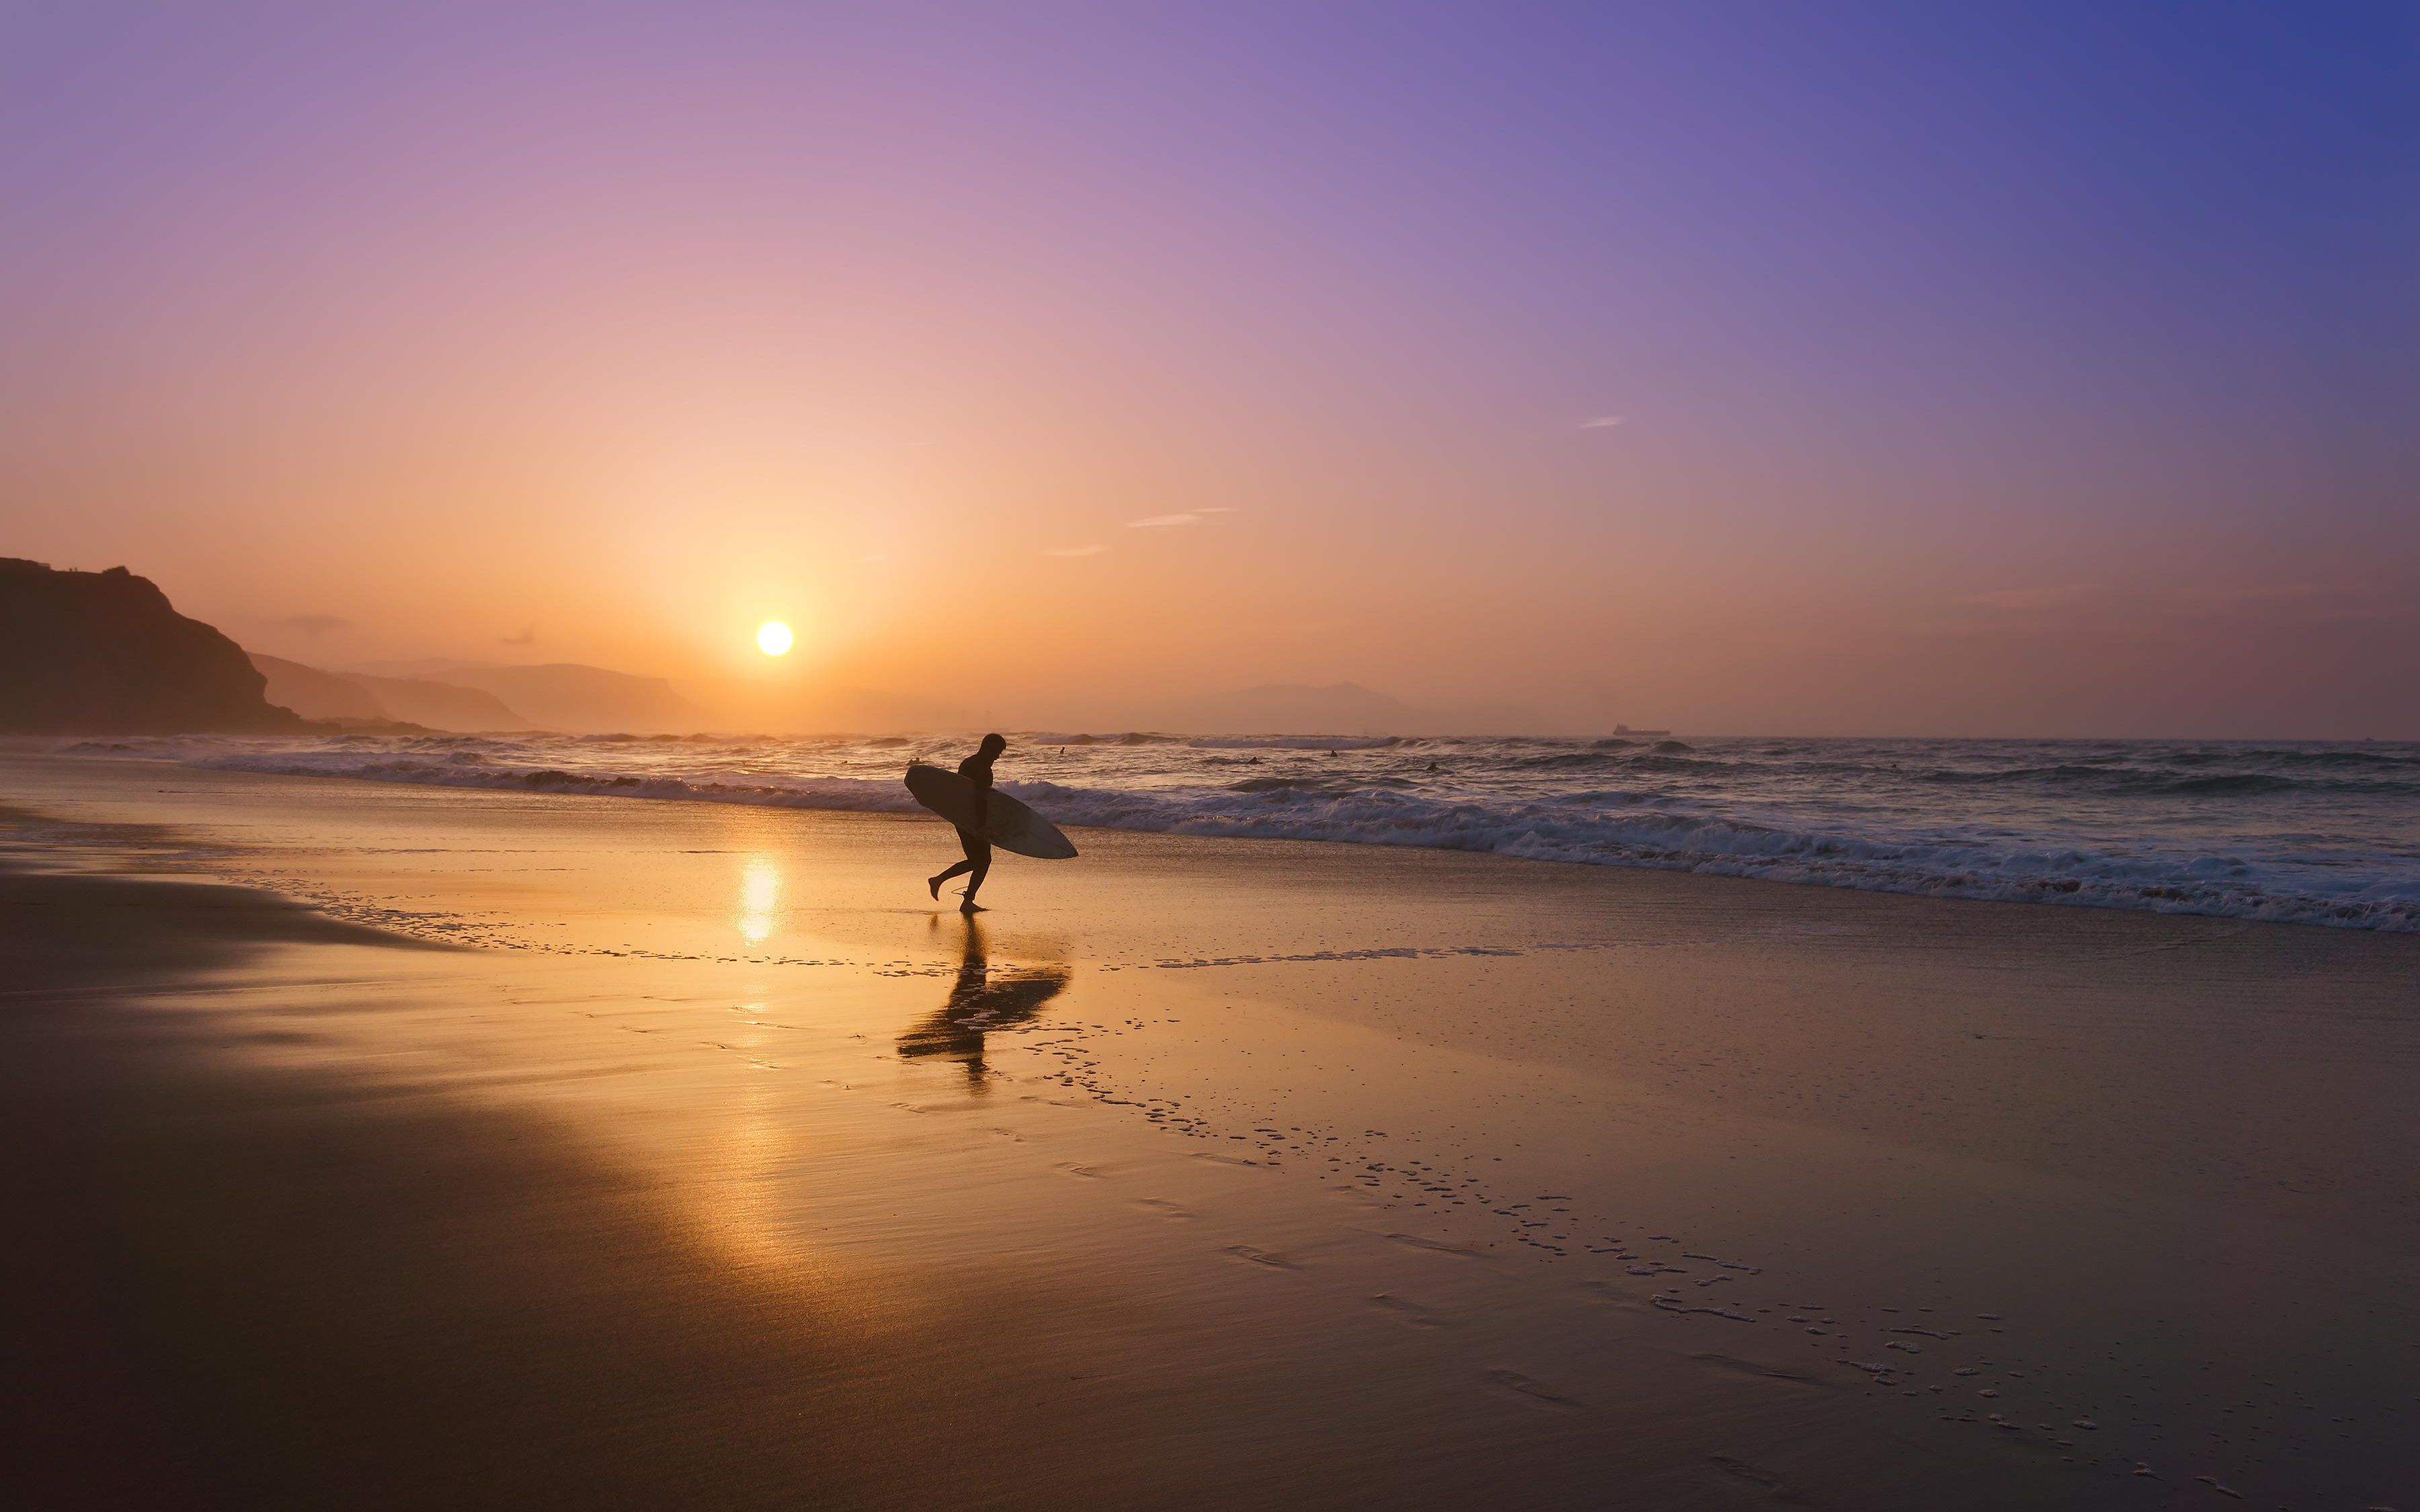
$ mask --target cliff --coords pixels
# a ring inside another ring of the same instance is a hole
[[[301,726],[299,717],[264,698],[265,679],[239,646],[209,625],[179,615],[156,585],[119,567],[103,572],[56,571],[37,562],[0,557],[0,733],[150,733],[288,730]]]

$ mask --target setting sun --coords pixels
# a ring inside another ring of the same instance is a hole
[[[0,1296],[56,1294],[1,1323],[0,1506],[157,1506],[218,1482],[299,1505],[458,1504],[468,1484],[666,1512],[775,1500],[863,1512],[989,1487],[1013,1505],[1307,1504],[1691,1505],[1736,1493],[1881,1511],[2195,1504],[2420,1509],[2420,2],[1225,4],[0,0],[0,1207],[42,1246],[0,1244]]]

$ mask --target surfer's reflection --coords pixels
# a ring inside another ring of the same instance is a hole
[[[982,926],[973,916],[966,916],[962,963],[947,1001],[939,1011],[900,1036],[896,1046],[903,1058],[946,1057],[962,1063],[973,1089],[984,1089],[986,1072],[983,1057],[986,1031],[1027,1023],[1067,985],[1068,974],[1063,967],[1050,966],[1021,970],[995,981],[985,952]]]

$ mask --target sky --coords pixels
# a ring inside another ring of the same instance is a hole
[[[2401,4],[1347,5],[114,4],[0,2],[0,555],[137,571],[250,648],[336,669],[441,659],[587,663],[670,677],[734,723],[812,728],[841,689],[876,689],[1031,729],[1172,724],[1197,700],[1257,685],[1356,683],[1473,727],[1601,733],[1618,721],[1710,733],[2420,738],[2420,10]],[[766,619],[797,628],[789,656],[755,650]]]

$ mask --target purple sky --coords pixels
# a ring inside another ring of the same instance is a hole
[[[593,661],[787,698],[843,684],[920,691],[1062,724],[1144,719],[1167,699],[1267,681],[1359,681],[1429,706],[1521,709],[1542,726],[1814,733],[2420,735],[2420,10],[2394,6],[1329,6],[108,5],[0,10],[0,553],[136,569],[254,647],[334,666],[431,655]],[[768,670],[750,637],[773,616],[799,625],[800,652]]]

